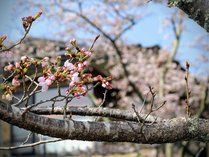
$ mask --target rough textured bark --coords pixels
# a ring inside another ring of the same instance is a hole
[[[209,32],[209,1],[207,0],[169,0],[168,3],[169,6],[175,6],[179,8],[185,12],[189,17],[195,21],[208,32]]]
[[[66,112],[67,114],[83,116],[99,116],[113,118],[120,120],[122,120],[133,121],[138,122],[138,118],[136,114],[132,111],[116,109],[96,107],[81,107],[69,106],[66,110]],[[48,107],[42,108],[44,107],[37,107],[30,110],[32,112],[41,115],[51,115],[49,114],[58,115],[63,115],[64,113],[64,108],[62,107],[54,107],[53,109],[50,107],[46,108]],[[163,121],[163,119],[159,117],[155,117],[150,115],[146,118],[145,122],[148,123],[158,122]],[[140,114],[141,118],[146,117],[146,114]]]
[[[1,102],[0,103],[0,119],[5,121],[13,125],[41,134],[64,139],[71,139],[93,141],[123,142],[145,143],[149,144],[158,143],[175,142],[177,141],[188,140],[209,141],[209,120],[193,118],[188,119],[184,118],[177,118],[169,120],[162,121],[157,123],[149,124],[145,124],[141,133],[141,125],[136,122],[121,121],[117,122],[88,122],[69,120],[63,120],[53,119],[45,117],[40,116],[30,112],[26,112],[23,117],[23,111],[13,106],[9,106]]]

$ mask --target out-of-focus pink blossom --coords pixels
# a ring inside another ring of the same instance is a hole
[[[18,62],[16,62],[15,65],[16,68],[20,68],[20,63]]]
[[[53,81],[57,78],[53,75],[52,75],[48,77],[50,78],[49,79]]]
[[[47,62],[49,61],[49,57],[44,57],[43,60]]]
[[[86,68],[89,64],[89,62],[88,61],[84,61],[83,64]]]
[[[67,60],[66,62],[65,60],[64,67],[65,67],[70,70],[72,70],[76,67],[74,65]]]
[[[45,80],[46,85],[48,86],[52,85],[53,81],[52,80],[48,78],[48,79]]]
[[[104,78],[100,75],[97,76],[92,79],[95,81],[100,81]]]
[[[102,83],[102,87],[106,88],[107,89],[112,89],[112,85],[107,81],[103,81]]]
[[[42,88],[42,92],[47,91],[49,87],[46,82],[46,79],[44,77],[40,77],[38,78],[39,86],[43,87]]]
[[[19,81],[15,76],[12,80],[12,85],[15,86],[20,86],[20,82]]]
[[[38,82],[44,82],[45,80],[45,78],[43,77],[39,77],[38,80]]]
[[[71,81],[75,82],[79,82],[80,80],[79,75],[78,77],[79,73],[77,72],[75,72],[72,76]]]
[[[83,63],[78,63],[78,70],[79,72],[82,71],[84,66],[83,67]]]
[[[13,64],[10,64],[4,67],[4,71],[9,71],[13,70],[14,66]]]
[[[52,85],[54,80],[55,80],[55,76],[53,75],[49,76],[48,78],[42,77],[40,77],[38,78],[39,86],[43,87],[42,88],[42,92],[47,91],[50,85]]]
[[[87,56],[91,56],[92,53],[90,51],[86,51],[83,53]]]
[[[75,86],[75,82],[71,81],[69,84],[70,89],[71,88]]]
[[[81,96],[79,92],[75,92],[74,95],[77,99],[80,99],[80,95]]]
[[[43,61],[42,63],[42,67],[47,67],[48,66],[48,62]]]

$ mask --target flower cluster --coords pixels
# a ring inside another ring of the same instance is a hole
[[[39,12],[34,16],[27,16],[22,18],[22,21],[24,29],[27,30],[32,23],[42,15],[42,12],[41,11]]]
[[[67,47],[66,50],[65,56],[61,56],[66,60],[63,63],[59,55],[54,61],[50,61],[50,57],[44,57],[42,60],[38,59],[32,58],[25,56],[21,57],[20,61],[13,64],[11,63],[4,67],[4,71],[11,73],[14,73],[10,84],[6,83],[1,85],[1,89],[5,90],[4,94],[3,94],[2,98],[10,101],[12,97],[12,93],[25,81],[25,76],[29,77],[32,71],[32,67],[36,69],[39,74],[38,78],[29,79],[34,81],[33,83],[41,87],[41,91],[44,92],[48,90],[50,86],[59,84],[60,83],[68,83],[68,88],[65,95],[72,95],[75,97],[79,98],[80,96],[84,96],[88,92],[87,85],[91,83],[95,83],[100,82],[105,89],[111,89],[112,87],[109,81],[111,81],[113,77],[102,77],[101,75],[95,76],[87,72],[87,70],[89,65],[88,58],[92,56],[92,52],[83,48],[81,49],[78,47],[75,40],[70,41],[72,48]]]

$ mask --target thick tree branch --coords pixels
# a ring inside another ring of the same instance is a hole
[[[66,114],[76,115],[83,116],[97,116],[113,118],[122,120],[133,121],[138,122],[137,115],[132,111],[123,110],[117,109],[104,108],[92,107],[81,107],[69,106],[66,110]],[[33,109],[29,111],[40,115],[53,115],[51,114],[58,115],[62,115],[64,114],[64,110],[63,107],[55,107],[54,106],[53,111],[51,107],[45,108],[47,107],[42,107],[40,108],[33,108]],[[150,115],[146,118],[146,122],[149,123],[154,122],[158,122],[163,121],[163,119],[158,117],[155,117]],[[148,116],[145,114],[140,114],[141,118],[142,117]]]
[[[70,120],[61,120],[44,117],[28,112],[22,116],[23,111],[16,107],[7,105],[0,101],[0,119],[18,127],[26,129],[36,133],[58,138],[65,139],[95,141],[121,142],[148,143],[146,144],[173,142],[185,140],[196,140],[205,142],[209,140],[208,132],[209,128],[209,120],[200,119],[196,118],[177,118],[157,123],[149,124],[145,124],[142,129],[142,132],[140,131],[141,125],[135,122],[86,122]]]
[[[209,32],[209,4],[208,0],[168,0],[168,5],[171,6],[175,6],[179,8],[184,11],[184,12],[188,14],[189,17],[195,21],[208,32]]]

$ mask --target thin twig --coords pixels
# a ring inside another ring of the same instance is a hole
[[[185,77],[186,87],[186,101],[185,99],[186,103],[186,112],[188,117],[192,116],[191,115],[190,111],[190,107],[189,100],[191,92],[190,93],[189,86],[189,81],[188,83],[189,75],[189,68],[190,66],[188,62],[186,62],[186,73]]]
[[[102,101],[98,107],[102,107],[105,102],[107,93],[107,90],[105,90],[105,92],[103,94],[104,96]]]
[[[132,106],[133,110],[136,115],[138,122],[140,123],[144,122],[144,120],[139,114],[136,110],[135,105],[133,103]]]
[[[37,146],[42,144],[51,143],[55,142],[62,141],[62,139],[51,139],[53,140],[49,140],[39,141],[34,143],[28,144],[23,144],[16,146],[4,147],[0,147],[0,150],[11,150],[24,148]]]
[[[26,140],[21,144],[23,145],[27,143],[32,134],[32,132],[30,132],[27,137]]]

